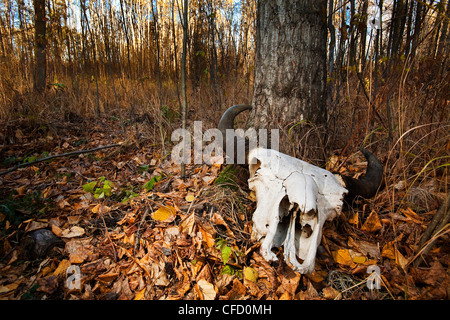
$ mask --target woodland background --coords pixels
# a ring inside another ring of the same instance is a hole
[[[386,167],[382,191],[372,200],[356,203],[337,221],[325,226],[322,255],[312,276],[299,276],[282,263],[270,266],[257,253],[257,244],[250,241],[252,202],[237,169],[197,166],[188,167],[185,179],[180,179],[179,168],[169,161],[171,131],[181,126],[181,61],[183,49],[183,9],[180,1],[44,1],[45,39],[40,39],[35,27],[37,2],[0,0],[0,131],[2,171],[21,164],[25,167],[0,175],[0,222],[1,226],[0,293],[4,299],[47,298],[102,299],[207,299],[294,299],[341,298],[432,299],[449,297],[448,194],[449,132],[449,33],[450,1],[355,1],[328,0],[328,160],[327,169],[357,175],[365,169],[355,147],[363,145],[375,151]],[[216,127],[223,110],[236,103],[251,103],[253,93],[256,7],[255,1],[203,0],[189,1],[186,69],[187,123],[202,119],[204,128]],[[49,228],[58,239],[53,253],[37,254],[32,232]],[[376,263],[382,267],[383,290],[371,291],[365,287],[367,265]],[[65,270],[70,263],[81,266],[83,289],[70,290],[65,287]],[[33,163],[47,156],[95,148],[115,144],[109,149]],[[369,27],[375,5],[380,5],[380,29]],[[45,44],[45,66],[35,59],[39,45]],[[38,74],[45,74],[45,82],[34,82]]]

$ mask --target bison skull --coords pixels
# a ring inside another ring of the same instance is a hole
[[[252,238],[262,241],[261,248],[262,256],[268,261],[277,259],[271,248],[283,246],[285,260],[291,264],[295,270],[301,273],[310,273],[314,269],[316,250],[320,242],[324,222],[333,218],[340,214],[344,195],[347,191],[333,174],[325,170],[271,149],[255,148],[249,152],[250,172],[249,187],[256,193],[257,207],[253,217],[253,225]]]
[[[356,197],[370,198],[375,195],[382,181],[383,169],[381,162],[368,150],[360,148],[368,162],[366,173],[358,179],[346,176],[335,176],[330,172],[272,149],[258,148],[251,148],[249,143],[245,151],[245,157],[250,172],[249,187],[256,193],[257,207],[253,217],[253,225],[252,238],[261,241],[261,253],[266,260],[277,260],[271,248],[283,246],[285,260],[291,264],[295,270],[301,273],[311,273],[314,268],[316,251],[321,239],[322,228],[326,220],[330,220],[340,214],[344,196],[346,201],[350,203]],[[226,110],[219,122],[219,129],[226,141],[226,131],[233,129],[235,116],[244,111],[252,109],[251,105],[236,105]],[[225,152],[229,151],[236,156],[232,142],[230,147],[225,143]],[[232,141],[236,142],[241,138],[235,137]]]

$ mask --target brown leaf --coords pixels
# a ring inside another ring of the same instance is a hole
[[[298,286],[301,278],[301,274],[294,272],[288,265],[282,264],[278,270],[278,277],[280,281],[280,284],[277,290],[277,294],[288,292],[292,297],[294,296]]]
[[[231,290],[224,296],[221,296],[221,299],[228,300],[242,300],[246,298],[246,289],[244,285],[236,278],[233,281],[233,286]]]
[[[252,258],[254,259],[257,264],[261,265],[271,285],[271,289],[274,291],[278,288],[279,284],[279,283],[276,276],[275,271],[271,266],[259,253],[255,252],[253,252]],[[262,277],[261,273],[259,272],[260,277]]]
[[[38,287],[37,291],[43,292],[49,294],[53,294],[57,290],[59,285],[58,281],[58,277],[54,276],[47,276],[47,277],[39,279],[38,282],[39,287]]]
[[[334,300],[334,299],[339,300],[342,298],[341,293],[337,290],[330,286],[328,287],[323,288],[322,293],[323,297],[327,299]]]
[[[222,225],[226,228],[227,232],[228,235],[233,238],[235,237],[233,232],[231,230],[228,225],[223,218],[223,217],[216,213],[215,212],[212,218],[211,217],[211,222],[217,225]]]
[[[66,238],[72,238],[82,236],[85,232],[83,228],[77,226],[73,226],[70,228],[66,229],[61,233],[61,237]]]
[[[214,300],[216,296],[216,289],[213,284],[212,284],[204,279],[202,279],[197,282],[197,284],[198,286],[202,296],[202,300]]]

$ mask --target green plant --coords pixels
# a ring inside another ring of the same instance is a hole
[[[88,183],[83,185],[83,190],[86,192],[92,193],[94,196],[94,198],[98,198],[100,199],[105,197],[106,196],[111,196],[113,187],[114,187],[114,183],[112,181],[108,180],[103,176],[98,179],[98,181],[92,181]]]
[[[216,248],[220,250],[222,259],[222,262],[224,266],[222,270],[222,274],[236,275],[238,278],[242,278],[243,273],[242,268],[239,267],[238,262],[239,256],[244,255],[240,251],[231,247],[228,243],[226,239],[220,238],[216,238]]]
[[[143,187],[148,191],[151,191],[153,188],[156,182],[158,182],[162,179],[162,175],[152,176],[151,180],[146,183],[145,183]]]

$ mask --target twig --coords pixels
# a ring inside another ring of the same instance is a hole
[[[101,216],[105,229],[105,234],[109,241],[113,249],[114,257],[114,261],[117,262],[118,260],[118,255],[115,246],[114,242],[112,241],[108,231],[107,228],[106,223],[102,214]]]
[[[119,144],[114,144],[110,145],[102,146],[96,148],[85,150],[80,150],[66,153],[57,155],[54,155],[46,157],[33,161],[25,163],[19,164],[7,170],[0,172],[0,176],[11,172],[23,167],[29,166],[37,163],[49,160],[56,158],[69,156],[81,154],[94,152],[100,150],[108,148],[118,147],[122,145],[122,143],[117,143]]]
[[[136,256],[140,241],[141,235],[142,234],[141,227],[147,216],[149,212],[149,210],[147,207],[146,209],[143,216],[142,217],[138,227],[138,229],[136,233],[134,249],[134,255]]]

